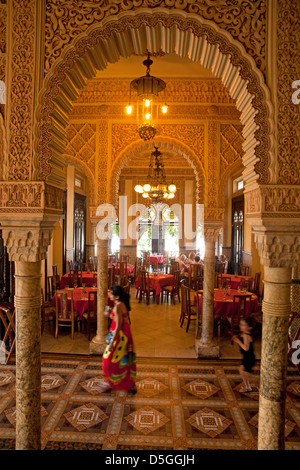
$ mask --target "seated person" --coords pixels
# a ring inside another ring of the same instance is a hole
[[[221,254],[220,259],[224,266],[224,273],[226,273],[227,275],[228,267],[228,263],[227,259],[225,255],[222,255]]]
[[[189,256],[186,261],[186,264],[189,265],[193,263],[194,263],[195,257],[195,253],[193,252],[192,251],[189,255]]]
[[[180,257],[179,262],[179,269],[182,274],[184,271],[188,271],[188,265],[186,263],[186,257],[183,253]]]

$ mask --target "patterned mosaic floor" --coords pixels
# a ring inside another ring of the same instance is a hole
[[[202,362],[196,360],[138,359],[137,382],[138,393],[134,395],[116,391],[103,393],[99,393],[99,380],[102,375],[100,361],[96,359],[76,357],[69,359],[65,357],[47,356],[42,358],[42,449],[53,450],[81,450],[85,449],[126,450],[182,450],[205,449],[256,449],[258,414],[258,393],[257,389],[250,393],[240,393],[241,380],[238,372],[239,362],[230,361]],[[0,366],[0,449],[15,449],[15,365]],[[294,368],[288,370],[288,379],[286,417],[286,448],[300,450],[300,376]],[[258,366],[254,372],[259,373]]]

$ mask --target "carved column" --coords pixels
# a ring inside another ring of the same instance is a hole
[[[259,418],[258,445],[259,450],[277,450],[284,449],[284,440],[286,387],[288,332],[289,318],[291,310],[290,299],[290,294],[292,267],[295,263],[299,263],[299,252],[300,246],[299,237],[289,234],[283,234],[279,232],[279,235],[273,234],[264,235],[256,233],[255,237],[261,259],[265,266],[263,313],[262,343],[260,381]],[[290,231],[293,233],[293,226]]]
[[[97,274],[97,331],[96,335],[93,339],[90,344],[90,352],[93,354],[102,354],[106,346],[105,337],[107,334],[107,318],[103,315],[105,308],[108,304],[108,239],[97,239],[97,261],[98,265]]]
[[[40,347],[41,325],[41,261],[35,262],[15,262],[15,290],[16,328],[16,407],[17,411],[16,426],[16,450],[39,450],[41,441],[41,360]]]
[[[15,295],[14,299],[16,314],[16,450],[39,450],[41,441],[41,354],[40,350],[41,328],[41,260],[45,258],[52,232],[50,228],[44,229],[37,228],[32,221],[29,228],[22,222],[10,223],[10,229],[4,219],[3,237],[11,261],[15,261]],[[23,210],[23,217],[26,217]]]
[[[199,357],[219,357],[219,345],[213,340],[214,318],[214,297],[215,275],[215,244],[219,234],[220,228],[210,227],[204,227],[205,246],[204,269],[204,274],[202,316],[202,330],[201,339],[196,341],[196,349]]]

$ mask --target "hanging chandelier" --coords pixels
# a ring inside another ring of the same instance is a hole
[[[156,134],[159,110],[159,106],[163,115],[167,113],[168,107],[165,102],[160,107],[159,104],[159,93],[165,91],[166,83],[161,79],[150,75],[150,66],[154,63],[150,58],[150,54],[148,51],[148,58],[142,62],[146,67],[146,75],[145,75],[130,82],[130,96],[129,103],[126,107],[126,113],[129,115],[136,111],[137,125],[137,130],[140,138],[146,141],[153,139]],[[136,108],[132,104],[132,95],[136,92]]]
[[[136,185],[134,189],[136,192],[141,194],[143,198],[148,199],[153,203],[157,203],[171,199],[175,198],[175,193],[177,189],[175,184],[172,183],[168,186],[166,182],[166,177],[164,173],[164,166],[162,160],[162,154],[156,146],[155,149],[151,154],[148,174],[147,179],[148,181],[143,185]]]

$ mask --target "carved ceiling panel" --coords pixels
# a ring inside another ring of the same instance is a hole
[[[243,150],[242,146],[244,141],[242,134],[243,126],[234,124],[221,124],[220,129],[220,171],[222,175],[228,166],[232,165],[237,159],[241,159],[243,155]]]

